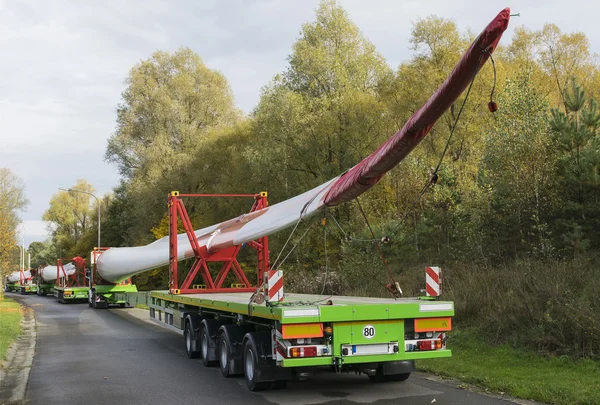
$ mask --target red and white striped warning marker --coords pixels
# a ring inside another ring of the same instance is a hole
[[[284,297],[283,288],[283,272],[280,270],[269,270],[267,276],[267,296],[268,301],[283,301]]]
[[[432,267],[426,267],[426,295],[433,297],[439,297],[441,293],[441,270],[439,267],[435,267],[431,266]]]

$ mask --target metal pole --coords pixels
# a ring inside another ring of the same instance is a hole
[[[19,260],[20,260],[19,265],[19,269],[20,271],[23,267],[22,260],[23,255],[22,254],[22,249],[21,245],[17,244],[16,245],[19,249]]]
[[[28,270],[32,269],[31,268],[30,261],[30,252],[28,252]]]
[[[22,244],[22,248],[21,253],[22,259],[21,263],[22,263],[21,269],[24,270],[25,260],[25,249],[24,244],[25,240],[24,236],[21,236]]]
[[[91,196],[95,199],[97,203],[98,223],[98,229],[97,231],[98,237],[97,244],[98,242],[97,248],[101,247],[101,219],[100,202],[99,200],[94,194],[80,190],[74,189],[66,189],[60,188],[58,189],[62,191],[73,192],[77,192],[86,194]]]

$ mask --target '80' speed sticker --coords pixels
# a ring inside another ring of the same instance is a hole
[[[367,339],[371,339],[375,336],[376,332],[375,328],[371,325],[367,325],[363,327],[363,337]]]

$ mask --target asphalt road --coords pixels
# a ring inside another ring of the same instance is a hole
[[[62,405],[70,403],[112,404],[167,404],[171,403],[190,404],[283,404],[288,405],[321,404],[352,404],[361,403],[421,405],[434,403],[442,405],[509,405],[507,401],[482,395],[430,380],[417,373],[404,382],[373,384],[365,376],[324,372],[307,381],[290,383],[285,390],[254,393],[248,391],[242,378],[224,379],[217,368],[205,368],[199,360],[189,360],[185,355],[182,336],[145,320],[145,311],[132,309],[93,310],[86,304],[60,304],[52,297],[27,296],[22,299],[35,310],[38,333],[37,347],[26,396],[27,403],[33,405]]]

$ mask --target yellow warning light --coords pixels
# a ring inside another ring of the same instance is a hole
[[[172,196],[179,196],[179,191],[173,191],[169,194]]]
[[[268,193],[265,191],[263,191],[259,193],[260,197],[268,197]]]
[[[180,289],[174,289],[173,292],[174,295],[179,295],[180,293]]]

